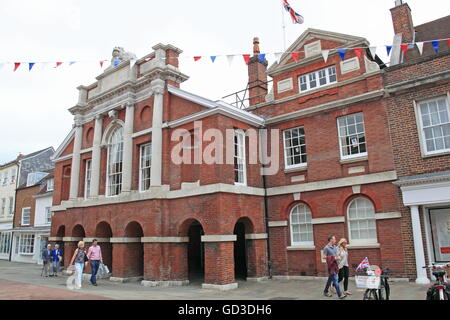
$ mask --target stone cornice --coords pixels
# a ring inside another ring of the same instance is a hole
[[[450,172],[445,172],[445,173],[438,175],[426,176],[428,175],[421,176],[417,176],[413,178],[402,180],[402,179],[392,182],[396,185],[401,187],[408,186],[420,185],[424,184],[437,183],[450,181]]]
[[[448,81],[450,78],[450,69],[441,72],[423,76],[424,77],[420,77],[399,82],[394,84],[388,85],[385,88],[387,94],[393,94],[399,91],[410,89],[436,82],[441,81]]]

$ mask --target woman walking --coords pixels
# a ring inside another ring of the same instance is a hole
[[[344,294],[347,295],[351,295],[351,293],[348,289],[349,268],[348,259],[347,240],[343,237],[338,243],[338,251],[339,263],[338,265],[339,269],[338,280],[339,284],[343,279],[344,290]]]
[[[84,248],[84,242],[79,240],[78,244],[78,248],[76,249],[72,258],[69,265],[70,266],[75,263],[76,280],[75,281],[76,285],[75,288],[77,289],[81,289],[83,271],[86,260],[86,252]]]

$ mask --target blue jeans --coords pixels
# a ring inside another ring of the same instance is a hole
[[[84,268],[84,263],[75,262],[76,274],[76,285],[80,287],[81,287],[82,281],[83,270]]]
[[[99,267],[100,261],[98,260],[90,260],[91,268],[91,276],[90,280],[92,284],[96,284],[96,277]]]
[[[336,292],[340,298],[342,295],[342,293],[341,293],[338,281],[338,275],[336,274],[330,274],[328,277],[328,278],[324,292],[324,293],[328,293],[329,291],[330,286],[333,282],[334,287],[336,288]]]

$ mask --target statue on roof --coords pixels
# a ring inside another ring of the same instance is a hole
[[[125,61],[137,59],[136,55],[134,53],[125,51],[126,50],[122,47],[114,47],[113,51],[112,52],[111,66],[116,66],[122,62]]]

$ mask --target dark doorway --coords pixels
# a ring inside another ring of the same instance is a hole
[[[111,273],[113,269],[112,252],[112,244],[109,242],[109,238],[113,237],[112,236],[112,231],[110,225],[106,222],[102,221],[104,222],[101,222],[97,225],[96,230],[95,237],[97,238],[108,239],[106,243],[102,240],[97,242],[101,248],[103,261],[105,265],[109,268],[109,269]],[[87,244],[90,246],[91,244],[92,243]]]
[[[201,241],[201,237],[204,233],[203,229],[200,223],[194,221],[189,228],[188,235],[189,239],[188,250],[188,266],[189,280],[192,282],[199,282],[204,280],[204,246]]]
[[[125,277],[139,277],[143,276],[144,268],[144,251],[142,242],[135,242],[126,244],[127,250],[127,256],[125,260],[128,264],[125,273]],[[131,238],[140,238],[144,235],[142,227],[139,223],[134,221],[128,224],[125,230],[125,236]]]
[[[247,252],[245,236],[245,225],[241,222],[237,222],[235,226],[234,233],[237,237],[234,247],[234,255],[235,279],[246,280],[247,276]]]

